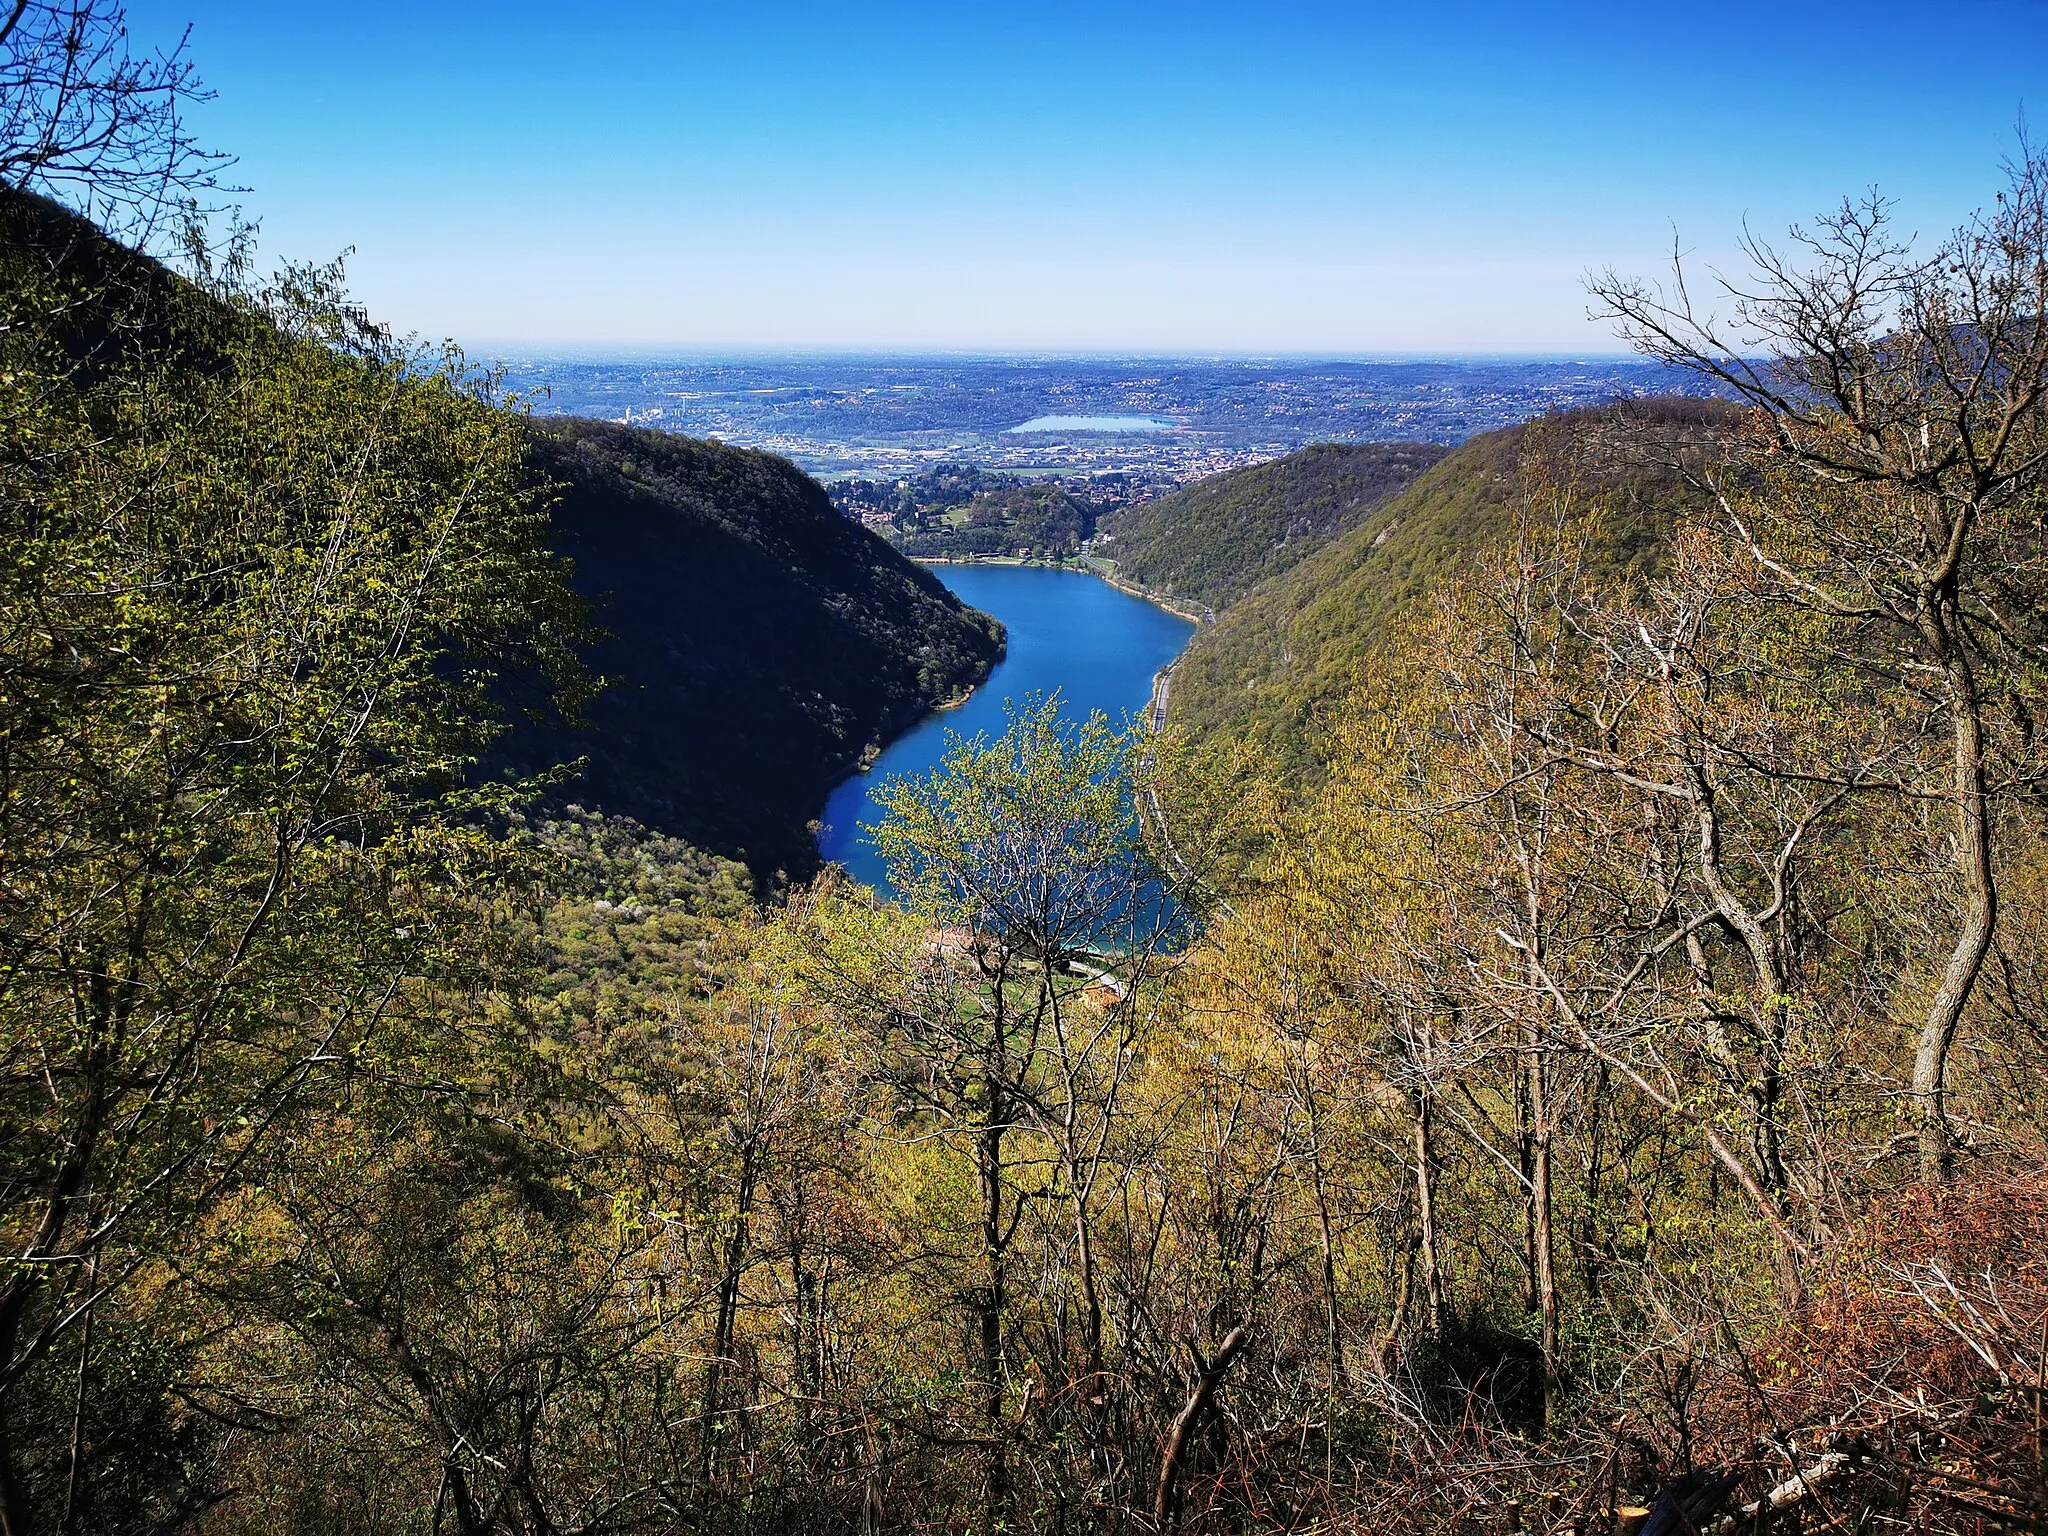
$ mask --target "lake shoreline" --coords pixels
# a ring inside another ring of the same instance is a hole
[[[870,792],[893,775],[920,776],[939,769],[952,738],[998,737],[1006,727],[1005,700],[1061,695],[1063,709],[1077,720],[1099,710],[1111,719],[1143,723],[1153,716],[1162,674],[1176,660],[1197,628],[1195,620],[1080,563],[1008,559],[920,561],[951,568],[936,574],[960,600],[1005,622],[1009,643],[1004,658],[980,685],[946,709],[934,709],[878,753],[866,757],[827,796],[820,816],[819,854],[824,861],[842,864],[857,881],[887,892],[886,869],[864,838],[879,812]],[[1057,572],[1095,577],[1078,583],[1042,579]]]
[[[913,563],[924,566],[975,567],[1002,567],[1022,569],[1039,569],[1092,576],[1116,590],[1146,602],[1176,617],[1199,626],[1215,622],[1215,612],[1205,606],[1199,609],[1183,606],[1173,600],[1144,587],[1121,580],[1090,563],[1051,562],[998,556],[964,558],[927,556],[907,556]]]

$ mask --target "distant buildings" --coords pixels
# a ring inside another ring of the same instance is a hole
[[[1071,497],[1102,510],[1143,500],[1196,478],[1280,457],[1315,441],[1421,440],[1450,443],[1551,410],[1686,388],[1688,382],[1642,359],[1167,359],[837,356],[800,358],[532,359],[507,365],[507,387],[530,396],[545,389],[539,410],[626,421],[779,453],[832,484],[839,507],[867,523],[870,510],[899,514],[919,503],[921,479],[951,469],[1055,481]],[[1139,415],[1180,421],[1178,430],[1129,434],[1078,432],[1018,439],[1011,427],[1045,416]]]

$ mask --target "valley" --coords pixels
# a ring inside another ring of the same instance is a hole
[[[0,10],[0,1536],[1978,1536],[2048,1531],[2048,153],[2021,131],[1988,187],[1940,171],[2043,49],[2024,7],[1973,18],[1976,68],[1897,80],[1889,47],[1930,20],[1785,10],[1744,57],[1768,139],[1693,110],[1728,87],[1696,24],[1378,7],[1035,10],[621,6],[579,29],[550,9],[209,7],[189,32],[113,0],[22,0]],[[1771,243],[1732,209],[1889,169],[1967,199],[1931,240],[1887,192],[1859,192]],[[364,259],[272,257],[205,132],[237,122],[289,236]],[[1200,344],[1413,340],[1585,347],[1566,356],[1202,354]],[[468,333],[693,338],[663,347],[458,346]],[[883,338],[885,350],[706,350],[717,336]],[[185,52],[205,36],[239,86],[216,97]],[[964,350],[1078,335],[1099,353]]]
[[[857,881],[889,891],[887,868],[869,838],[883,812],[875,793],[891,776],[926,776],[938,771],[952,740],[1005,734],[1012,710],[1055,696],[1064,712],[1078,719],[1099,711],[1118,727],[1145,714],[1155,675],[1177,657],[1194,631],[1193,624],[1082,572],[1021,565],[938,566],[934,573],[962,602],[1002,623],[1007,637],[1006,657],[964,703],[929,716],[882,750],[872,765],[835,787],[821,816],[821,855],[844,866]]]
[[[636,423],[776,452],[829,484],[848,479],[893,482],[949,463],[1061,481],[1073,490],[1100,476],[1135,477],[1166,489],[1208,475],[1281,457],[1313,442],[1411,440],[1451,444],[1549,410],[1698,388],[1697,380],[1631,356],[1394,358],[993,356],[552,354],[500,352],[509,388],[535,394],[540,411]]]

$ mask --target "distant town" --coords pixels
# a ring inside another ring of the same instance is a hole
[[[1197,478],[1279,457],[1311,442],[1420,440],[1451,444],[1551,409],[1686,388],[1658,365],[1635,358],[1367,359],[1360,360],[846,356],[732,358],[532,356],[504,359],[507,387],[532,398],[536,411],[607,418],[776,452],[829,484],[864,482],[841,492],[842,504],[862,518],[887,510],[888,490],[949,465],[1055,482],[1068,495],[1093,506],[1145,498]],[[1019,431],[1040,418],[1146,417],[1165,429]]]

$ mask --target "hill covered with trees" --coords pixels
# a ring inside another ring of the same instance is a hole
[[[1970,1536],[2039,1527],[2048,1277],[2048,327],[2048,154],[2017,156],[1996,204],[1927,252],[1892,237],[1883,203],[1852,204],[1750,279],[1740,347],[1672,289],[1608,277],[1595,294],[1625,338],[1737,400],[1573,414],[1470,445],[1279,583],[1332,560],[1276,636],[1274,728],[1223,756],[1035,703],[884,795],[893,901],[834,875],[785,887],[625,817],[547,805],[556,783],[476,775],[518,706],[580,708],[590,613],[556,544],[562,484],[631,558],[667,556],[681,527],[732,580],[804,554],[856,560],[780,461],[575,424],[547,441],[456,353],[398,343],[318,267],[256,279],[246,242],[190,240],[180,277],[27,191],[54,164],[147,223],[185,164],[175,54],[131,57],[118,9],[32,0],[0,24],[0,80],[56,82],[0,101],[0,1531],[124,1536],[936,1536],[1736,1535],[1761,1529]],[[888,562],[789,598],[797,614],[902,580]],[[906,635],[857,614],[829,634],[899,666]]]
[[[1196,636],[1176,667],[1171,697],[1171,723],[1202,741],[1255,740],[1294,776],[1310,772],[1322,715],[1354,690],[1398,618],[1505,532],[1530,494],[1569,499],[1572,517],[1598,522],[1598,558],[1607,568],[1639,578],[1656,566],[1679,510],[1700,504],[1658,450],[1732,418],[1729,406],[1709,400],[1671,399],[1561,414],[1478,437],[1449,452],[1399,494],[1371,504],[1351,527],[1251,590]]]
[[[981,469],[971,465],[942,464],[919,475],[888,481],[851,479],[832,485],[834,504],[875,529],[913,557],[931,559],[973,559],[993,556],[1061,560],[1073,557],[1094,532],[1101,515],[1144,495],[1154,487],[1146,478],[1122,473],[1099,473],[1057,481]]]
[[[572,579],[607,634],[585,652],[588,666],[608,684],[584,709],[587,731],[521,727],[498,750],[498,760],[533,770],[561,759],[588,758],[586,772],[562,794],[752,865],[808,872],[815,858],[807,826],[836,777],[938,704],[979,683],[1003,652],[1001,626],[963,605],[932,576],[833,508],[823,488],[785,460],[759,452],[607,423],[539,417],[531,436],[535,470],[563,488],[550,514],[554,547],[571,561]]]
[[[1017,481],[976,491],[968,500],[946,507],[926,510],[899,536],[905,554],[926,558],[956,559],[991,556],[1061,559],[1073,556],[1094,529],[1094,512],[1055,484],[1039,481]]]
[[[1102,520],[1098,553],[1114,561],[1119,577],[1178,600],[1224,610],[1263,581],[1292,566],[1367,517],[1444,456],[1443,447],[1421,443],[1318,444],[1266,464],[1228,471],[1196,482],[1172,494],[1125,508]]]

